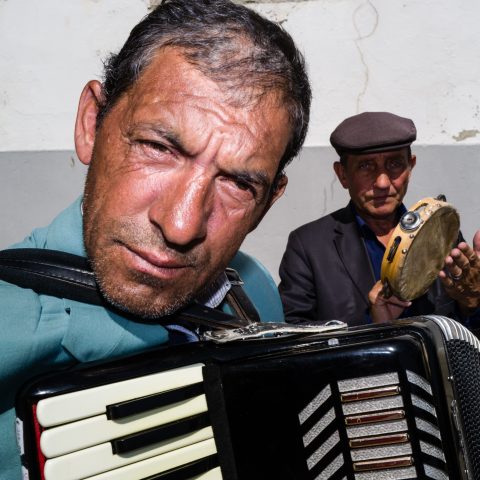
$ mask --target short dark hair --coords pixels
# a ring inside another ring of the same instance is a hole
[[[297,155],[303,144],[308,127],[311,97],[311,92],[303,56],[297,49],[291,36],[280,26],[262,17],[252,10],[227,0],[165,0],[133,28],[128,39],[118,54],[112,54],[105,62],[103,89],[103,99],[96,125],[101,126],[102,120],[123,94],[129,90],[160,48],[171,47],[181,48],[186,60],[215,82],[227,82],[237,101],[250,101],[272,91],[280,93],[280,98],[289,112],[292,134],[279,165],[277,181],[286,166]]]

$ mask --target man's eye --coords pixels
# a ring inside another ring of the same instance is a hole
[[[234,182],[238,189],[245,191],[254,191],[252,186],[247,183],[243,181],[239,181],[235,180]]]
[[[229,188],[224,192],[228,192],[236,198],[244,200],[248,200],[252,198],[256,199],[258,194],[257,190],[253,184],[241,178],[237,178],[236,176],[227,176],[222,177],[222,184]]]
[[[399,170],[405,168],[404,162],[403,162],[399,160],[394,160],[389,163],[388,168],[391,170]]]
[[[161,143],[147,140],[141,140],[139,143],[145,148],[155,150],[156,152],[165,153],[172,153],[169,147]]]
[[[360,163],[358,168],[361,170],[368,170],[366,171],[372,170],[373,166],[370,162],[363,162],[365,163]]]

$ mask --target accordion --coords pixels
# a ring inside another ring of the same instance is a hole
[[[205,480],[278,480],[480,479],[480,343],[472,333],[446,317],[428,316],[400,320],[391,324],[349,328],[340,326],[328,332],[292,333],[287,325],[265,334],[248,327],[230,341],[218,334],[216,340],[157,349],[140,355],[56,373],[30,382],[17,398],[17,434],[21,441],[24,478],[54,480],[92,479]]]

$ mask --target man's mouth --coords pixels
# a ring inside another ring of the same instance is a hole
[[[127,266],[139,272],[156,277],[165,278],[175,277],[179,275],[183,275],[188,269],[192,267],[192,263],[172,256],[167,253],[158,253],[148,250],[122,244],[122,248],[125,253],[127,261]]]
[[[389,195],[383,195],[381,196],[377,196],[373,197],[373,202],[375,203],[379,203],[387,201],[390,197]]]

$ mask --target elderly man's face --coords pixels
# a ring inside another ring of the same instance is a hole
[[[84,90],[80,103],[76,134],[77,153],[82,161],[90,164],[84,198],[84,238],[87,251],[104,294],[116,304],[146,318],[170,313],[186,303],[219,275],[240,246],[247,233],[254,228],[270,205],[283,193],[287,180],[280,181],[280,188],[271,196],[271,187],[290,136],[288,114],[269,93],[256,106],[237,108],[230,105],[223,86],[210,80],[189,64],[173,49],[165,49],[158,54],[130,91],[126,93],[106,116],[98,132],[93,131],[95,100],[99,93],[99,83],[91,82]]]
[[[349,190],[350,196],[355,206],[364,219],[391,220],[396,219],[396,210],[402,202],[407,190],[409,179],[416,160],[415,156],[409,157],[409,148],[403,148],[398,150],[357,155],[349,155],[345,166],[336,161],[334,168],[343,187]]]

